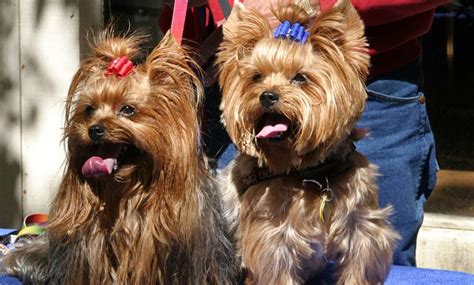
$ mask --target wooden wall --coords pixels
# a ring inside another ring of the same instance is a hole
[[[101,0],[78,1],[80,0],[0,0],[0,77],[0,227],[19,227],[23,216],[35,212],[45,212],[62,175],[62,167],[64,160],[64,147],[61,143],[61,130],[63,122],[64,101],[70,81],[80,62],[81,54],[87,52],[84,43],[85,36],[88,30],[100,26],[101,18]]]

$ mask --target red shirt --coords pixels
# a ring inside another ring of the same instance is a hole
[[[419,37],[425,34],[430,30],[432,22],[434,10],[437,6],[447,3],[450,0],[351,0],[351,1],[363,20],[366,26],[366,34],[369,44],[369,53],[371,56],[371,77],[395,70],[417,59],[421,53],[421,47],[418,41]],[[320,0],[321,8],[323,11],[331,7],[336,2],[333,0]]]

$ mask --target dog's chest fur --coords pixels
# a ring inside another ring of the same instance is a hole
[[[348,184],[341,181],[347,181],[347,172],[327,180],[317,176],[315,182],[307,182],[310,178],[304,179],[298,175],[292,174],[263,180],[247,188],[238,188],[241,182],[250,175],[251,166],[254,161],[252,158],[241,155],[233,165],[232,178],[236,183],[240,204],[240,210],[238,234],[242,237],[240,247],[245,251],[251,251],[252,247],[267,246],[266,252],[271,252],[282,255],[289,254],[294,256],[293,260],[299,263],[296,267],[302,268],[298,275],[305,279],[323,269],[327,261],[326,252],[328,241],[329,231],[332,215],[337,214],[337,209],[341,203],[338,199],[339,193],[347,193]],[[323,192],[324,188],[330,188],[333,195],[331,201],[323,202]],[[322,206],[325,210],[324,219],[321,214]],[[255,233],[249,235],[249,231]]]

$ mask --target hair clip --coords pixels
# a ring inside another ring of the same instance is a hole
[[[309,32],[305,31],[304,26],[298,23],[291,24],[289,21],[284,21],[284,22],[280,24],[274,33],[274,38],[290,39],[290,40],[304,44],[309,36]]]
[[[112,75],[114,74],[120,78],[121,78],[127,75],[131,72],[133,71],[134,67],[133,63],[129,60],[127,56],[123,56],[118,58],[117,58],[111,62],[110,63],[107,68],[105,75]]]

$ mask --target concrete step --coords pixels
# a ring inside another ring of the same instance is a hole
[[[418,235],[417,246],[417,263],[418,267],[450,270],[460,271],[474,274],[474,172],[470,171],[463,171],[441,170],[438,175],[438,182],[435,190],[425,206],[425,216],[423,224]]]
[[[427,213],[422,226],[418,235],[417,248],[417,266],[424,268],[442,269],[466,272],[474,274],[474,219],[470,217],[448,215]]]

